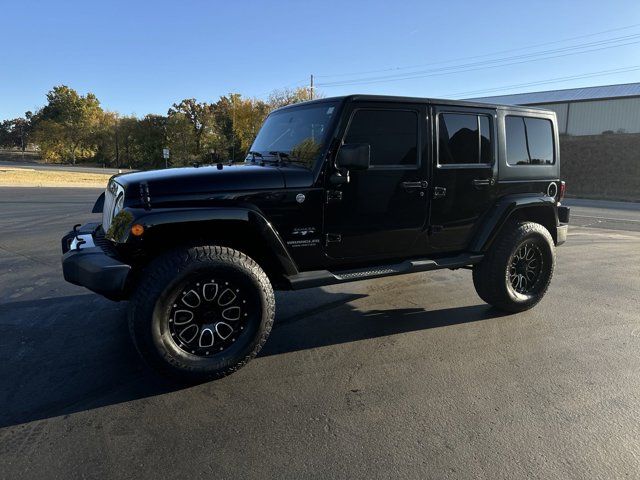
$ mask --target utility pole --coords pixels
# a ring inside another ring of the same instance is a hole
[[[314,96],[314,77],[312,73],[310,76],[310,99],[313,100]]]

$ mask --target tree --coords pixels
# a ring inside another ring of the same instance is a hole
[[[116,167],[132,165],[136,163],[136,159],[138,144],[137,134],[138,134],[140,120],[132,116],[127,117],[119,117],[117,123],[117,131],[118,153]]]
[[[273,91],[269,96],[268,101],[269,106],[273,109],[279,108],[288,105],[311,100],[311,90],[306,87],[300,87],[296,89],[291,89],[287,88]],[[316,93],[315,98],[322,98],[322,94]]]
[[[192,129],[194,142],[192,154],[197,157],[201,157],[205,153],[203,147],[207,142],[207,137],[213,131],[214,113],[214,105],[203,102],[197,102],[194,98],[182,100],[180,103],[174,103],[167,113],[170,119],[177,117],[181,117],[189,123]],[[176,124],[180,125],[179,119]]]
[[[114,112],[103,112],[98,118],[96,127],[94,140],[96,145],[96,152],[94,156],[94,160],[105,165],[120,167],[120,136],[119,125],[120,119],[118,114]]]
[[[24,152],[26,150],[32,130],[32,124],[31,120],[32,116],[31,112],[26,112],[25,117],[22,117],[4,121],[0,123],[0,146],[7,148],[20,148],[20,150]]]
[[[167,125],[168,121],[167,117],[159,115],[149,114],[137,122],[133,130],[132,141],[133,146],[130,166],[134,168],[160,168],[164,167],[164,162],[162,154],[162,149],[167,145]]]
[[[196,161],[225,160],[237,161],[244,158],[265,118],[271,110],[290,104],[310,100],[311,92],[306,88],[275,90],[266,101],[253,98],[244,98],[239,94],[222,95],[215,103],[199,102],[192,97],[173,104],[166,116],[148,115],[141,119],[134,117],[122,117],[116,112],[104,111],[95,95],[91,93],[83,95],[65,85],[59,85],[48,92],[46,105],[33,116],[28,111],[26,117],[0,122],[0,146],[25,148],[29,141],[38,146],[45,160],[53,162],[91,160],[110,166],[129,166],[139,168],[152,168],[164,166],[162,147],[170,147],[172,164],[183,165]],[[308,157],[313,153],[314,145],[304,144],[295,151],[301,156]]]
[[[182,114],[171,114],[167,119],[166,135],[167,145],[170,149],[171,155],[171,160],[174,165],[185,165],[200,160],[200,155],[197,153],[199,149],[196,144],[196,135],[193,128],[193,125],[186,115]]]
[[[83,96],[65,85],[61,85],[53,88],[47,95],[48,104],[39,111],[34,117],[36,137],[40,145],[43,157],[47,160],[54,161],[71,160],[74,165],[78,159],[84,159],[93,157],[97,151],[96,136],[101,117],[104,113],[96,96],[90,92]]]
[[[248,151],[260,128],[271,108],[263,100],[236,98],[234,108],[235,112],[233,124],[234,137],[237,138],[241,155],[244,157]]]

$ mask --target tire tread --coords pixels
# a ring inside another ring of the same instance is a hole
[[[213,245],[205,245],[173,250],[153,260],[144,271],[141,281],[131,297],[128,319],[129,330],[134,344],[140,355],[151,367],[168,376],[195,381],[218,379],[233,373],[245,365],[258,354],[265,343],[272,329],[275,315],[275,299],[272,286],[266,274],[254,260],[245,254],[229,247]],[[169,282],[189,266],[196,262],[211,262],[232,263],[242,269],[249,270],[257,280],[266,300],[265,309],[267,320],[262,329],[258,333],[259,337],[250,351],[240,360],[227,368],[214,372],[203,372],[199,370],[185,371],[184,365],[165,352],[161,356],[150,340],[148,333],[150,319],[157,300]]]
[[[513,222],[505,226],[494,244],[486,254],[484,258],[473,270],[473,280],[476,291],[482,300],[502,310],[510,312],[519,312],[532,308],[543,298],[547,291],[555,268],[555,247],[549,231],[543,226],[534,222]],[[523,238],[532,234],[542,235],[551,248],[551,262],[548,281],[542,290],[533,298],[525,302],[516,302],[510,295],[506,286],[505,275],[506,263],[509,259],[515,246],[521,242]]]

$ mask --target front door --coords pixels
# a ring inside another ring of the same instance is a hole
[[[422,158],[427,136],[422,135],[426,113],[426,106],[411,104],[389,104],[359,103],[352,105],[346,130],[343,136],[343,143],[365,143],[370,145],[370,169],[350,172],[350,181],[342,185],[334,185],[327,179],[327,191],[328,199],[325,210],[325,250],[328,256],[337,259],[354,259],[370,257],[390,258],[407,254],[413,248],[419,233],[426,228],[428,212],[426,160]]]
[[[432,127],[434,142],[434,164],[431,193],[432,199],[430,222],[431,231],[430,244],[432,250],[436,252],[463,250],[468,244],[480,218],[492,205],[495,197],[495,183],[497,176],[497,166],[495,160],[497,156],[495,110],[440,106],[435,106],[432,113],[435,120]]]

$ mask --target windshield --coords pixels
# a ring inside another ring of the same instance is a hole
[[[307,168],[311,169],[324,148],[330,126],[337,112],[337,103],[329,102],[320,103],[277,111],[269,115],[265,121],[254,142],[247,157],[246,162],[259,160],[268,161],[283,161],[301,164]]]

